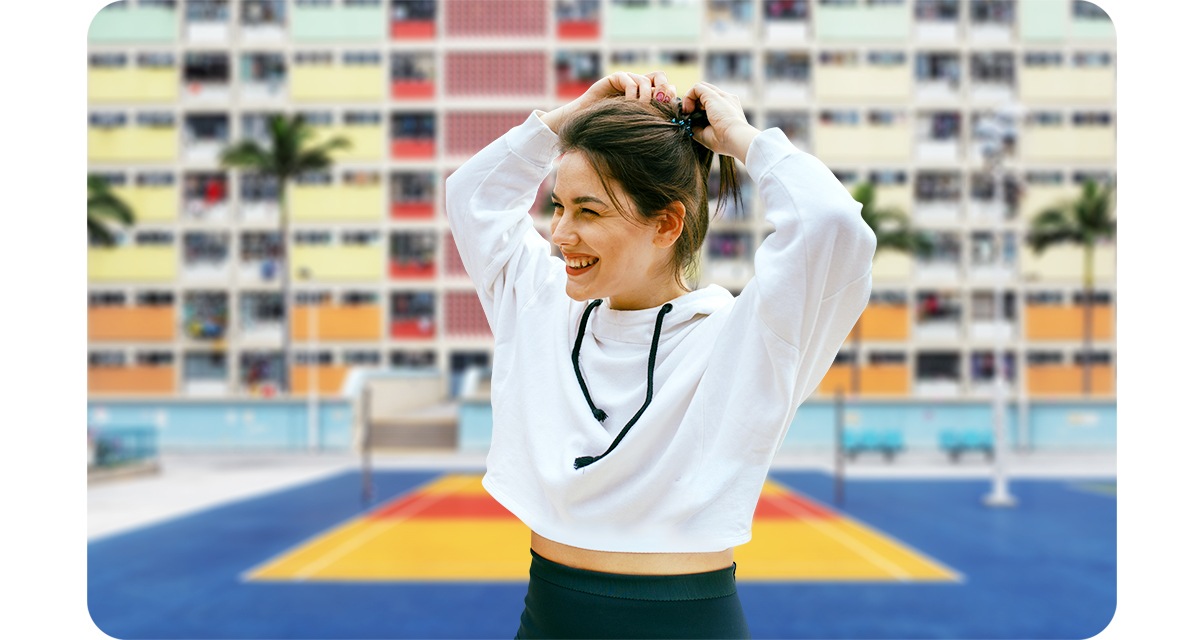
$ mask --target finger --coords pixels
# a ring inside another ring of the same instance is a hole
[[[670,101],[674,96],[670,88],[666,74],[661,71],[655,71],[645,75],[649,78],[653,92],[653,99],[659,102],[666,103]]]
[[[615,93],[622,93],[628,97],[632,97],[630,93],[637,89],[635,85],[631,79],[629,74],[625,72],[617,72],[608,77],[609,83]]]
[[[638,86],[637,98],[643,102],[650,102],[653,98],[653,93],[651,80],[647,76],[636,74],[632,74],[632,78]]]
[[[630,99],[635,99],[638,97],[639,87],[638,83],[634,80],[634,74],[627,72],[624,75],[625,98]]]
[[[686,114],[694,112],[698,108],[706,109],[706,105],[713,96],[715,89],[710,86],[700,82],[691,87],[691,88],[683,98],[682,112]]]

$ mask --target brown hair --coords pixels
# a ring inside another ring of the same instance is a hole
[[[672,202],[681,201],[685,208],[682,233],[675,243],[671,265],[678,283],[687,289],[681,275],[695,266],[709,226],[707,180],[715,154],[690,136],[688,129],[674,122],[680,116],[678,103],[643,102],[616,97],[602,100],[574,114],[559,129],[559,139],[562,152],[580,151],[598,174],[610,199],[630,220],[631,212],[622,211],[610,182],[617,183],[635,204],[640,221],[653,221]],[[741,205],[735,162],[731,156],[719,155],[720,188],[717,217],[727,199],[733,199],[738,209]]]

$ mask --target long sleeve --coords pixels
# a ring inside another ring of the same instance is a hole
[[[867,303],[871,287],[871,264],[876,245],[875,235],[860,217],[860,205],[822,162],[794,147],[779,129],[774,128],[758,134],[748,152],[746,166],[760,193],[772,230],[754,254],[755,274],[736,299],[726,328],[715,349],[727,364],[702,385],[709,398],[707,414],[717,427],[728,431],[716,444],[733,447],[752,446],[751,455],[758,458],[772,455],[782,440],[797,407],[814,391]],[[760,436],[749,441],[750,431]]]
[[[512,320],[527,302],[563,269],[551,255],[551,247],[535,228],[529,212],[541,183],[549,173],[557,153],[557,136],[539,119],[537,110],[528,119],[485,147],[449,176],[446,182],[446,207],[450,228],[468,274],[475,286],[495,336],[499,335],[499,321]]]

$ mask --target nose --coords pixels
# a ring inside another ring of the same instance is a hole
[[[574,227],[568,220],[570,216],[566,215],[561,215],[553,220],[551,227],[551,242],[559,248],[563,250],[566,246],[575,246],[578,242],[578,237]]]

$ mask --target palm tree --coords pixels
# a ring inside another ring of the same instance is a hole
[[[288,230],[289,219],[286,184],[306,172],[324,170],[332,164],[331,151],[352,146],[346,138],[339,136],[315,145],[306,145],[316,133],[299,113],[289,117],[275,113],[268,120],[269,138],[265,147],[254,139],[244,139],[224,149],[219,158],[224,167],[242,169],[274,177],[276,181],[282,254],[280,269],[284,331],[282,347],[283,369],[283,389],[291,392],[289,369],[289,355],[291,334],[289,289],[290,277]]]
[[[135,223],[135,214],[129,205],[112,192],[107,181],[99,176],[89,174],[87,178],[88,191],[87,214],[88,242],[110,247],[117,243],[110,226],[114,222],[123,226],[129,226]]]
[[[1083,185],[1081,193],[1076,199],[1064,202],[1041,211],[1031,223],[1026,239],[1027,244],[1039,255],[1053,245],[1068,244],[1081,247],[1083,252],[1083,287],[1084,291],[1083,324],[1084,353],[1082,366],[1083,394],[1088,396],[1091,390],[1090,357],[1092,326],[1092,304],[1094,280],[1094,247],[1102,241],[1114,239],[1116,231],[1116,221],[1114,215],[1114,201],[1115,181],[1110,181],[1101,186],[1089,179]]]
[[[873,182],[862,182],[855,187],[852,193],[854,199],[862,204],[861,216],[873,232],[877,240],[877,245],[874,258],[883,250],[896,251],[909,255],[914,254],[924,256],[932,255],[934,244],[928,235],[917,231],[912,228],[907,214],[896,208],[879,208],[876,203],[876,188]],[[857,356],[860,349],[861,337],[861,322],[857,321],[853,330],[853,363],[851,373],[851,393],[855,396],[859,391],[859,366]]]

